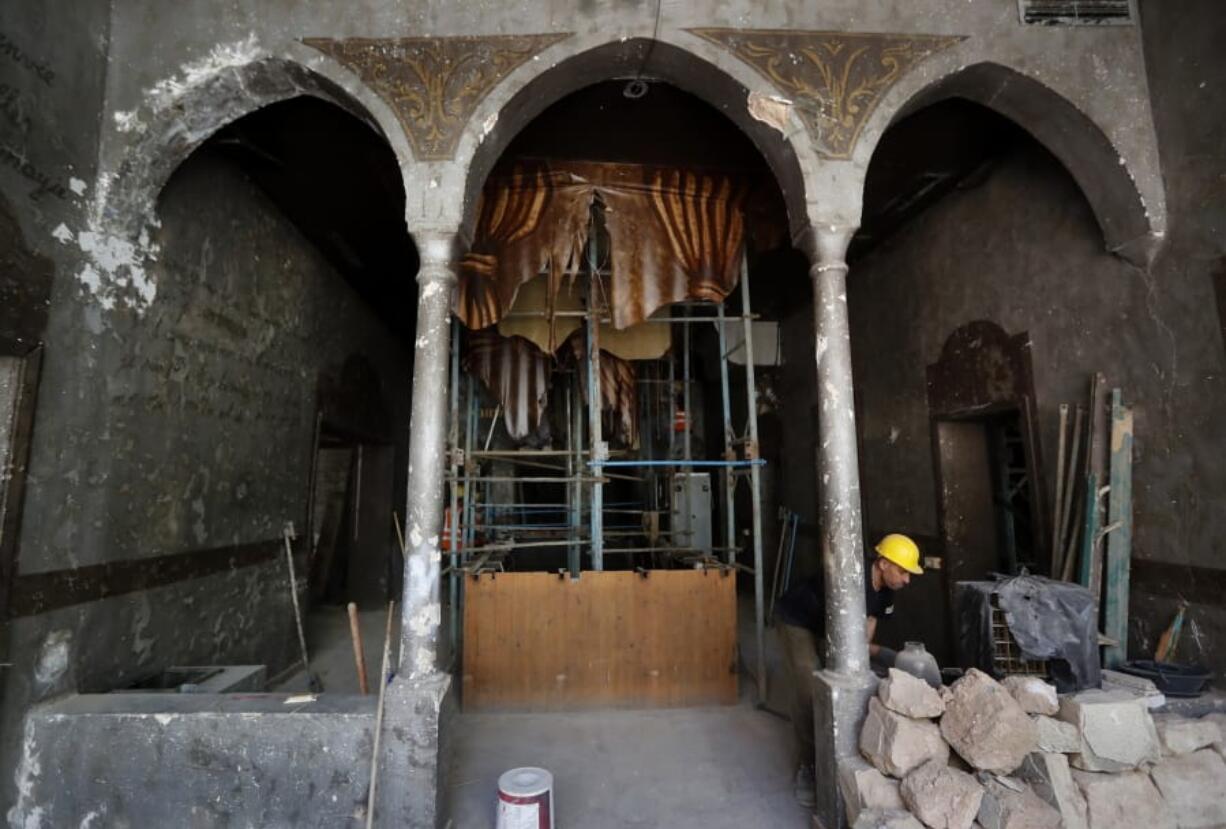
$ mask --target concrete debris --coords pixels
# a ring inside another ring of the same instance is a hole
[[[1081,738],[1080,751],[1072,755],[1072,766],[1088,771],[1111,772],[1126,771],[1158,759],[1160,755],[1158,736],[1151,716],[1143,699],[1118,691],[1089,690],[1062,699],[1059,718],[1078,727]]]
[[[912,813],[931,829],[969,829],[973,824],[978,813],[984,793],[983,787],[970,775],[952,768],[937,760],[930,760],[905,777],[900,788],[903,800]]]
[[[1009,774],[1019,767],[1027,754],[1035,750],[1037,743],[1036,726],[1004,687],[986,674],[976,669],[972,669],[951,686],[952,693],[940,724],[941,733],[956,752],[975,768],[1000,774]]]
[[[901,810],[870,810],[862,812],[852,825],[852,829],[924,829],[922,823],[907,811]]]
[[[1145,678],[1103,668],[1101,689],[1105,691],[1119,691],[1143,698],[1145,705],[1151,710],[1160,708],[1166,704],[1166,696],[1160,692],[1152,681]]]
[[[997,779],[989,776],[983,783],[984,792],[978,814],[978,822],[985,829],[1048,829],[1061,825],[1060,813],[1041,799],[1027,787],[1010,778]]]
[[[879,771],[900,778],[926,761],[937,759],[943,766],[948,760],[950,748],[941,737],[941,730],[933,723],[927,720],[909,718],[887,709],[876,696],[869,699],[868,711],[860,737],[859,750]]]
[[[840,790],[844,801],[848,823],[854,823],[862,812],[887,812],[905,809],[899,790],[899,781],[887,777],[875,768],[865,765],[857,767],[846,766],[840,770],[839,779]]]
[[[1200,827],[1226,827],[1226,761],[1215,751],[1206,749],[1164,759],[1151,768],[1150,775],[1174,816],[1179,829],[1196,829]]]
[[[1080,751],[1080,736],[1076,727],[1071,723],[1041,715],[1033,715],[1032,719],[1036,727],[1038,752],[1047,752],[1074,753]]]
[[[1222,741],[1223,735],[1218,723],[1209,717],[1194,719],[1171,714],[1159,714],[1152,717],[1165,755],[1183,755],[1211,746]]]
[[[890,667],[888,677],[878,685],[878,695],[884,705],[892,711],[914,718],[937,718],[945,711],[945,704],[940,694],[925,681],[906,672]]]
[[[1089,829],[1178,829],[1173,813],[1146,773],[1133,771],[1116,774],[1106,774],[1073,770],[1073,777],[1086,799]]]
[[[1027,714],[1054,715],[1059,711],[1059,703],[1055,687],[1036,676],[1007,676],[1002,683]]]
[[[1087,805],[1081,791],[1073,780],[1067,757],[1061,753],[1036,752],[1028,755],[1018,772],[1018,776],[1029,784],[1035,794],[1059,813],[1063,821],[1064,829],[1088,829]]]

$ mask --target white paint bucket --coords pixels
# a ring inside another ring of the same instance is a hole
[[[498,803],[496,829],[554,829],[553,778],[549,771],[534,766],[508,770],[499,779]]]

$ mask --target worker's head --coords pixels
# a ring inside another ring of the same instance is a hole
[[[882,580],[886,586],[893,590],[897,590],[907,585],[912,574],[920,575],[923,571],[919,563],[919,548],[910,537],[899,534],[889,534],[882,538],[875,549],[878,554],[874,564],[879,570]]]

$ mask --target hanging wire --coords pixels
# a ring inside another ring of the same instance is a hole
[[[652,36],[650,40],[642,61],[634,79],[630,80],[623,89],[623,96],[633,100],[643,98],[649,90],[647,82],[643,80],[643,75],[654,48],[655,43],[658,37],[661,18],[662,0],[657,0]]]

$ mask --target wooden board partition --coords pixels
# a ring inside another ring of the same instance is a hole
[[[462,696],[464,709],[534,711],[608,707],[668,707],[735,703],[737,699],[735,577],[726,570],[658,570],[643,575],[629,571],[584,572],[578,580],[540,572],[486,574],[465,579]]]

